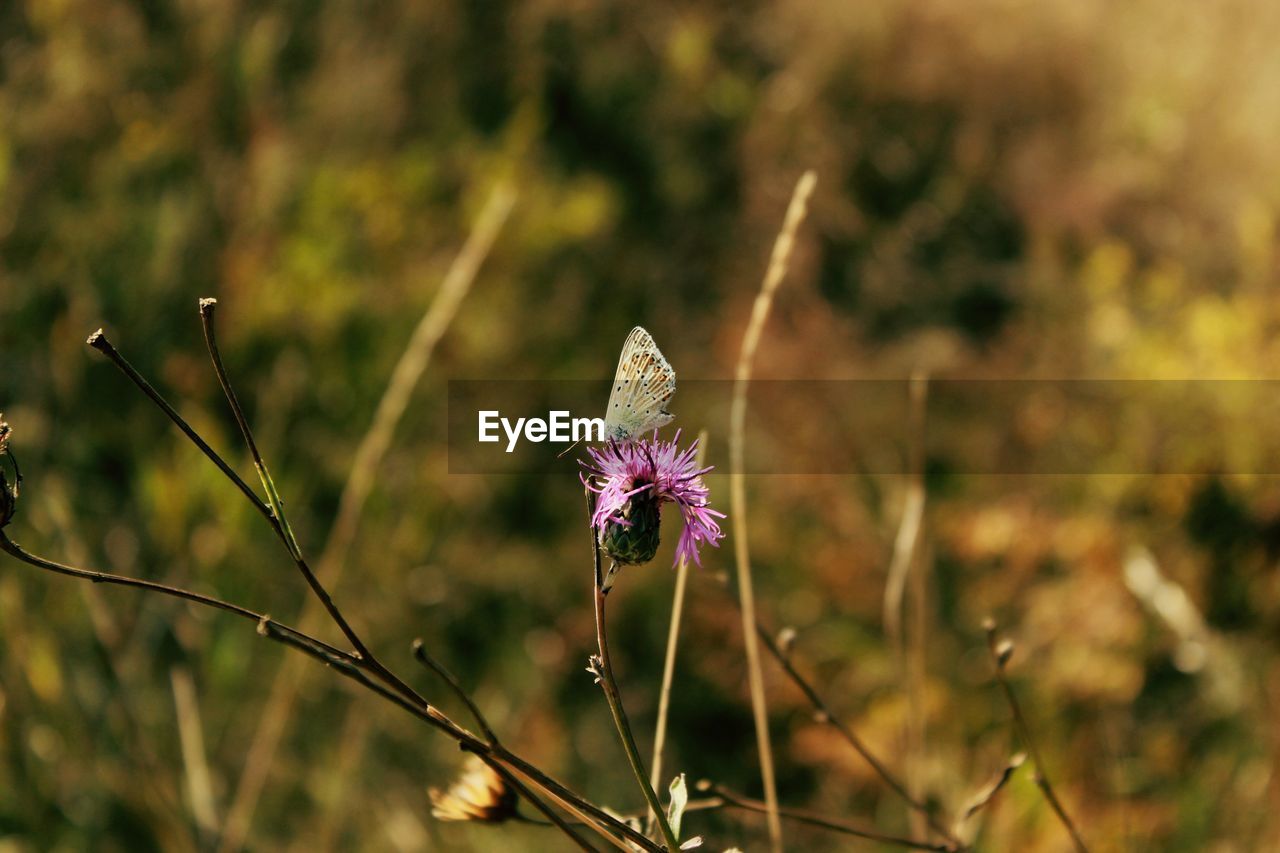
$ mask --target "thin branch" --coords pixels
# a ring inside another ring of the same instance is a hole
[[[105,354],[207,455],[241,490],[254,506],[258,508],[279,538],[284,542],[299,570],[318,599],[322,602],[332,618],[355,648],[355,657],[361,660],[371,673],[382,679],[411,700],[425,706],[427,702],[411,687],[396,676],[375,657],[347,622],[298,551],[297,547],[273,510],[259,499],[227,464],[117,351],[99,330],[89,337],[88,343]],[[212,311],[212,303],[204,302],[201,313],[203,319],[207,310]],[[226,380],[224,374],[219,377],[220,381]],[[206,329],[211,331],[211,325],[206,324]]]
[[[598,651],[591,668],[602,688],[630,766],[669,851],[677,851],[679,843],[669,823],[654,789],[645,773],[642,760],[624,709],[612,668],[607,638],[605,605],[608,593],[602,568],[599,538],[589,525],[593,550],[594,588],[594,604]],[[589,519],[593,514],[593,494],[588,487],[586,491]]]
[[[492,756],[477,754],[484,763],[502,777],[507,784],[556,826],[582,850],[594,853],[597,849],[589,843],[558,813],[544,803],[518,779],[514,773]]]
[[[804,810],[780,807],[776,810],[780,817],[817,827],[886,844],[912,849],[948,853],[953,849],[949,846],[881,833],[835,818]],[[736,793],[710,782],[704,780],[698,783],[698,789],[712,795],[719,803],[714,800],[689,804],[689,810],[706,810],[724,806],[737,808],[757,813],[768,814],[769,810],[767,804]]]
[[[601,827],[592,817],[569,801],[559,797],[553,792],[543,789],[544,793],[568,812],[575,816],[579,825],[592,828],[603,838],[625,853],[634,853],[635,847],[626,841],[609,832],[604,831]],[[527,817],[522,817],[523,822],[535,825],[550,826],[554,824]],[[648,842],[651,846],[653,842]]]
[[[1005,669],[1014,649],[1012,641],[1000,641],[997,636],[997,625],[993,619],[988,618],[984,623],[988,647],[995,666],[996,676],[1010,708],[1015,729],[1034,765],[1034,780],[1071,838],[1077,853],[1088,853],[1088,849],[1076,827],[1058,798],[1046,773],[1041,756],[1016,696],[1007,678]]]
[[[450,325],[514,206],[515,194],[511,188],[501,184],[487,199],[466,241],[451,264],[441,284],[399,358],[368,427],[357,448],[338,503],[338,509],[315,571],[333,589],[339,583],[365,506],[404,411],[439,342]],[[248,757],[237,784],[220,850],[240,850],[294,703],[308,672],[289,658],[277,672],[251,741]],[[313,604],[307,603],[299,622],[304,629],[316,630],[320,614]]]
[[[648,853],[662,853],[663,848],[625,823],[566,787],[502,745],[498,744],[491,746],[492,753],[517,770],[549,794],[571,802],[594,821],[605,824],[611,830]]]
[[[325,664],[344,677],[355,682],[449,736],[468,749],[482,755],[491,755],[517,770],[550,795],[570,803],[607,829],[599,829],[604,834],[613,833],[628,840],[648,853],[661,853],[662,849],[644,836],[499,744],[492,745],[463,728],[424,699],[414,700],[371,678],[365,668],[368,662],[300,631],[247,608],[206,595],[146,580],[71,567],[32,554],[22,549],[0,529],[0,549],[16,559],[43,570],[93,582],[125,586],[169,596],[234,614],[255,623],[260,635],[293,648]]]
[[[748,547],[746,497],[744,479],[744,452],[747,391],[760,338],[771,307],[774,294],[785,276],[798,229],[806,213],[808,201],[816,183],[816,173],[807,170],[797,182],[780,231],[777,237],[761,289],[756,298],[742,344],[736,371],[730,418],[731,498],[731,515],[737,530],[734,540],[737,575],[742,608],[743,631],[754,720],[762,779],[768,811],[768,824],[771,847],[774,853],[782,853],[782,832],[777,810],[778,804],[761,662],[753,628],[756,617],[755,602]]]
[[[575,813],[591,815],[591,824],[601,835],[612,839],[614,834],[623,837],[647,853],[663,853],[663,849],[641,834],[508,749],[500,743],[489,744],[457,724],[429,703],[421,708],[381,683],[371,680],[360,667],[352,665],[334,667],[342,674],[458,741],[461,747],[482,757],[492,756],[518,771],[549,796],[571,805]],[[290,644],[294,642],[290,637],[277,638]]]
[[[257,619],[259,633],[296,648],[328,664],[340,673],[451,736],[463,746],[484,754],[493,754],[528,777],[550,794],[571,802],[580,810],[590,814],[608,830],[597,829],[605,834],[616,833],[643,850],[658,853],[662,848],[504,748],[481,740],[434,707],[369,653],[358,637],[351,637],[358,653],[342,651],[242,607],[205,596],[150,582],[76,569],[33,558],[0,534],[4,550],[38,566],[85,579],[129,585],[160,592],[237,613],[243,617]],[[283,530],[272,511],[240,480],[230,468],[114,349],[100,332],[90,337],[90,344],[107,354],[234,482],[284,539]],[[299,555],[294,560],[309,580],[315,578]],[[647,781],[640,770],[637,777],[643,784]],[[335,620],[346,624],[339,611]]]
[[[200,298],[199,303],[199,312],[208,351],[212,361],[216,377],[225,395],[243,439],[250,451],[254,464],[267,495],[267,502],[272,511],[277,531],[295,559],[301,559],[301,550],[284,511],[284,506],[267,467],[259,451],[251,429],[240,405],[223,363],[217,343],[214,319],[217,300],[213,298]]]
[[[0,549],[21,561],[44,570],[90,581],[131,587],[161,594],[232,613],[260,625],[266,623],[283,635],[310,646],[319,654],[354,664],[358,662],[350,652],[346,652],[250,609],[210,596],[148,580],[77,568],[58,563],[29,553],[0,530]]]
[[[755,627],[757,636],[787,675],[818,713],[819,719],[837,731],[891,789],[911,808],[925,818],[931,828],[949,842],[950,848],[961,846],[959,840],[939,821],[926,804],[912,796],[906,787],[870,750],[852,728],[835,715],[828,704],[807,679],[800,674],[787,654],[783,651],[765,628],[757,621]]]
[[[172,422],[196,445],[243,494],[257,510],[274,526],[275,520],[270,509],[220,455],[215,452],[194,430],[189,424],[136,370],[116,349],[105,335],[101,328],[88,337],[86,344],[102,353],[169,417]]]
[[[675,665],[688,575],[688,560],[682,557],[678,562],[672,602],[672,610],[657,712],[650,776],[650,785],[656,789],[662,784],[662,767]],[[698,435],[695,467],[700,470],[705,467],[706,449],[708,435],[705,429]],[[651,832],[655,818],[651,814],[646,828]]]
[[[965,822],[990,804],[1011,779],[1018,768],[1022,766],[1027,757],[1025,753],[1020,752],[1013,756],[990,783],[976,795],[969,805],[962,812],[961,820]]]
[[[242,436],[251,453],[256,468],[267,492],[274,522],[272,526],[282,540],[311,590],[361,658],[372,658],[360,637],[348,623],[325,589],[306,562],[284,514],[283,506],[266,465],[262,458],[224,367],[217,343],[214,321],[216,299],[206,298],[199,301],[200,316],[207,346],[218,381],[226,397]]]
[[[412,642],[412,651],[415,658],[444,681],[454,694],[460,699],[470,712],[489,743],[494,745],[499,741],[497,736],[476,704],[449,670],[427,653],[422,640],[418,638]]]

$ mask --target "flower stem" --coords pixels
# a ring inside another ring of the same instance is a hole
[[[679,845],[645,771],[641,757],[628,721],[613,674],[608,649],[605,621],[605,605],[607,594],[598,584],[595,591],[595,608],[598,646],[599,650],[597,671],[617,729],[630,765],[669,850],[676,851]]]
[[[613,673],[607,639],[605,604],[608,592],[605,586],[601,563],[600,545],[593,527],[591,531],[594,560],[594,602],[598,650],[593,668],[605,694],[612,716],[629,763],[669,851],[678,851],[679,844],[646,773],[641,756],[625,712]],[[592,496],[589,491],[587,497],[590,518],[592,506]]]

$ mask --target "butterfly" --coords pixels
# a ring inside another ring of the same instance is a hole
[[[623,345],[607,407],[605,421],[605,439],[621,442],[631,441],[645,433],[670,423],[674,416],[665,409],[675,393],[676,383],[674,370],[658,348],[651,335],[644,328],[637,326],[631,330]]]

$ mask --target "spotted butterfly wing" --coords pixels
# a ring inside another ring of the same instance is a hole
[[[630,441],[645,433],[670,423],[674,416],[665,409],[675,393],[675,372],[658,348],[652,337],[644,328],[637,326],[630,333],[624,343],[616,371],[605,417],[605,438],[617,441]]]

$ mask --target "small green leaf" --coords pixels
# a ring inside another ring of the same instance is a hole
[[[670,785],[670,800],[667,812],[667,817],[673,833],[679,839],[683,814],[688,803],[688,793],[685,776],[683,772],[673,779]]]

